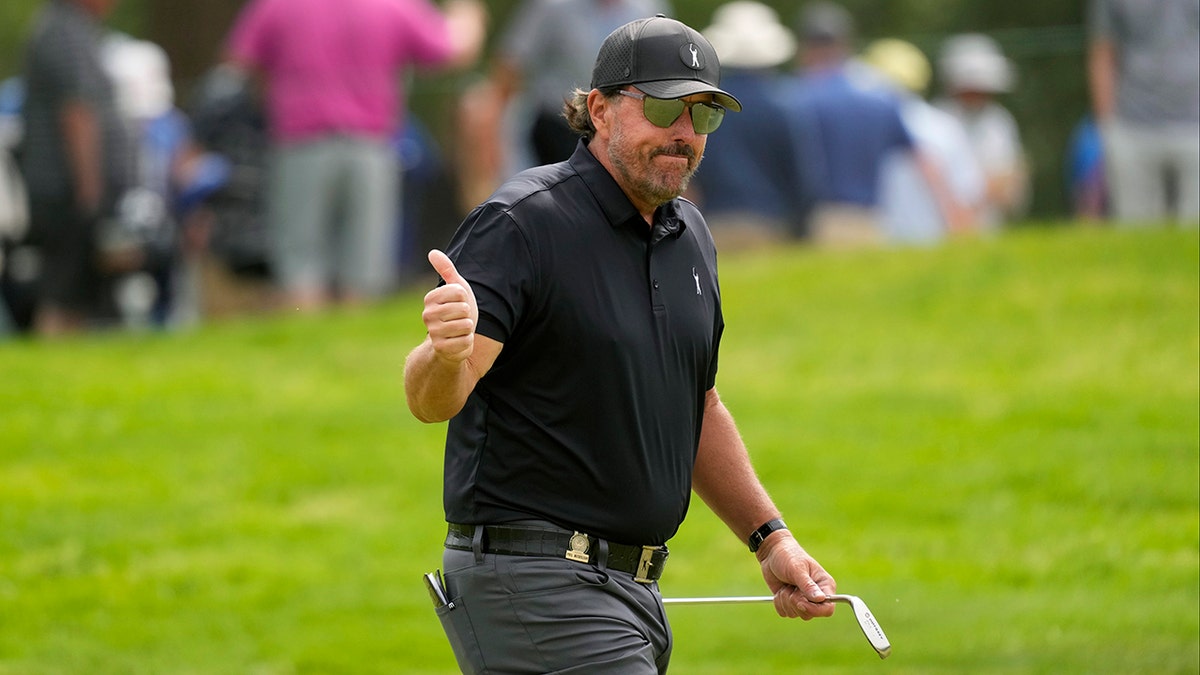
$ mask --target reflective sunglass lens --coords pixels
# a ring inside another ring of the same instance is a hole
[[[647,96],[644,100],[644,115],[651,123],[663,128],[669,128],[683,112],[685,105],[683,101],[678,99],[658,99]]]
[[[687,107],[690,111],[693,130],[698,134],[707,134],[716,130],[720,125],[726,112],[723,107],[705,102],[686,102],[680,99],[660,99],[639,93],[620,91],[621,94],[641,100],[643,104],[643,114],[648,121],[661,128],[670,128]]]
[[[691,107],[691,115],[693,127],[696,133],[701,134],[707,134],[716,130],[720,125],[723,120],[725,113],[724,108],[719,107],[706,104],[696,104]]]

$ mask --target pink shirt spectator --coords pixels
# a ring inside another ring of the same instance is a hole
[[[403,100],[397,69],[407,64],[442,65],[452,57],[452,45],[444,17],[426,0],[251,0],[239,17],[230,36],[229,51],[234,60],[265,72],[267,85],[267,114],[274,137],[281,142],[294,142],[325,134],[343,132],[387,137],[401,120]]]

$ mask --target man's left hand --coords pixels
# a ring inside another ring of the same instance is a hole
[[[834,613],[834,603],[826,601],[826,597],[836,591],[836,582],[813,557],[808,554],[787,530],[781,530],[769,535],[756,553],[765,581],[773,594],[776,611],[782,617],[799,617],[807,621],[815,617],[828,617]]]

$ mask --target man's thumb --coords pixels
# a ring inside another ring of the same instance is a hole
[[[429,250],[428,259],[435,270],[446,283],[456,283],[467,286],[466,281],[461,277],[451,259],[443,252],[437,249]]]

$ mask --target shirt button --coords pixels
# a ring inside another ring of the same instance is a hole
[[[652,281],[652,286],[654,290],[658,290],[659,288],[659,281],[656,279]]]

